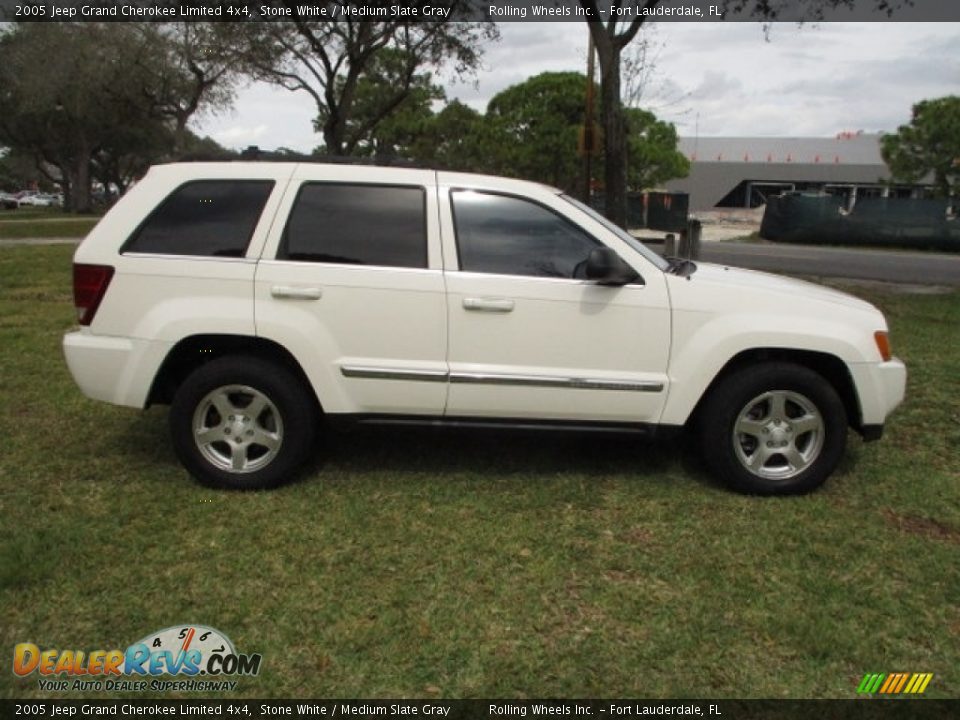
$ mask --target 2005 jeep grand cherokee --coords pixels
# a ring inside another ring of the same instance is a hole
[[[779,495],[809,491],[827,479],[844,452],[848,425],[868,439],[879,439],[887,415],[903,400],[905,366],[891,355],[883,314],[866,302],[816,285],[734,268],[662,258],[584,205],[552,188],[509,179],[413,169],[296,163],[176,163],[153,168],[101,221],[75,252],[74,292],[80,327],[63,339],[67,363],[82,391],[92,398],[138,408],[168,402],[171,435],[180,461],[201,482],[237,488],[271,487],[294,476],[312,450],[320,419],[655,431],[695,425],[707,465],[735,490]]]

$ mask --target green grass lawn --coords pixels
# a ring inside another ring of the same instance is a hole
[[[99,215],[80,216],[52,208],[28,208],[24,207],[17,210],[0,210],[0,240],[9,239],[41,238],[52,237],[84,237],[100,219]]]
[[[86,400],[70,380],[60,349],[61,335],[72,323],[69,246],[12,247],[0,251],[0,402],[4,444],[0,459],[0,646],[9,664],[16,642],[62,649],[121,649],[157,629],[190,622],[212,625],[230,636],[239,651],[263,653],[261,676],[238,680],[242,697],[852,697],[867,672],[933,672],[927,697],[960,697],[960,294],[911,295],[856,289],[888,313],[896,351],[909,365],[908,402],[891,418],[884,441],[866,446],[853,436],[845,462],[823,490],[801,499],[741,498],[713,484],[684,440],[654,446],[623,438],[414,431],[365,431],[328,437],[306,480],[272,492],[242,494],[209,490],[194,483],[176,463],[167,435],[165,407],[139,412]],[[18,680],[8,666],[0,675],[0,697],[40,697],[36,675]]]
[[[13,210],[6,208],[0,208],[0,222],[11,220],[44,219],[49,219],[69,217],[75,217],[77,216],[65,212],[62,207],[21,205],[19,208]]]

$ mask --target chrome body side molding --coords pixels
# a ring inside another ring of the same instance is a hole
[[[574,389],[625,391],[635,392],[661,392],[664,386],[662,382],[570,377],[467,372],[450,372],[439,370],[428,370],[384,368],[350,365],[341,366],[341,372],[344,377],[390,380],[441,382],[449,382],[459,384],[482,384]]]

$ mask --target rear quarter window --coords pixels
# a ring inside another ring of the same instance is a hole
[[[120,252],[223,257],[242,257],[245,253],[256,225],[274,185],[273,180],[201,180],[185,183],[172,192],[144,221],[125,244]]]

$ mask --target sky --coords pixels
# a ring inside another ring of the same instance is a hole
[[[774,24],[766,35],[759,23],[659,23],[641,31],[654,64],[639,104],[676,125],[680,136],[726,136],[831,137],[842,131],[888,132],[909,121],[911,104],[923,99],[960,93],[960,23],[834,23],[814,25]],[[442,71],[439,79],[447,94],[483,112],[491,96],[543,71],[586,71],[587,33],[582,22],[500,23],[501,40],[486,47],[482,66],[471,81],[459,82]],[[234,149],[256,144],[265,150],[286,147],[307,153],[322,142],[311,126],[317,111],[309,95],[257,83],[241,88],[232,111],[194,122],[195,129]]]

